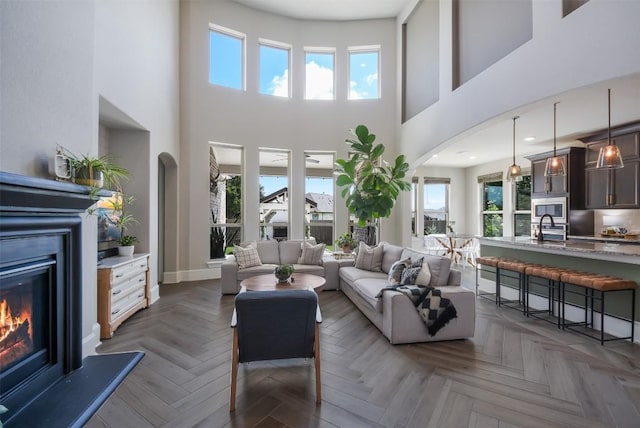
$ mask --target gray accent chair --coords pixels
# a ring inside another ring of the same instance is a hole
[[[235,306],[231,326],[233,330],[232,358],[230,396],[230,412],[235,410],[237,374],[239,363],[269,360],[297,358],[315,358],[316,403],[321,403],[320,355],[319,325],[322,321],[317,295],[314,291],[304,290],[280,290],[269,291],[240,292],[235,299]]]

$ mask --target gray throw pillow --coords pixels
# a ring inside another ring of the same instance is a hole
[[[262,264],[256,247],[257,245],[255,241],[245,247],[241,247],[237,244],[234,248],[234,255],[239,269],[243,269],[248,267],[257,266]]]
[[[360,269],[377,272],[382,272],[381,266],[382,264],[383,250],[383,246],[379,245],[375,247],[370,247],[361,241],[358,250],[357,259],[356,257],[355,267]]]
[[[307,242],[301,242],[302,251],[301,255],[298,261],[298,264],[309,265],[322,265],[322,259],[325,249],[325,245],[324,243],[313,245]]]

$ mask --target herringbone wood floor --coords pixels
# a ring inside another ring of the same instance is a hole
[[[113,339],[104,341],[98,352],[143,350],[147,355],[90,421],[88,428],[167,427],[548,427],[640,427],[640,346],[626,342],[612,342],[603,347],[594,341],[572,333],[559,331],[551,324],[527,318],[512,310],[501,308],[481,299],[477,301],[476,336],[470,340],[392,346],[340,291],[319,293],[324,322],[321,327],[322,379],[323,403],[315,406],[313,361],[290,361],[242,365],[239,372],[237,409],[232,415],[228,412],[231,333],[229,326],[234,296],[222,296],[217,280],[175,285],[161,285],[161,300],[149,308],[139,312],[118,329]],[[471,276],[467,274],[464,280],[466,286],[471,285]]]

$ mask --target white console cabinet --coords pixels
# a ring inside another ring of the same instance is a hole
[[[148,307],[149,303],[149,254],[135,254],[131,257],[121,257],[123,256],[104,258],[98,268],[98,321],[100,325],[100,339],[111,339],[115,330],[127,319],[140,309]]]

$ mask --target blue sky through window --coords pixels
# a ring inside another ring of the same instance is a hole
[[[243,41],[242,39],[215,31],[210,31],[210,62],[209,81],[210,83],[237,89],[243,89]]]
[[[350,78],[349,99],[375,99],[379,98],[379,58],[379,51],[369,51],[367,52],[351,52],[349,56],[350,58]]]
[[[305,52],[305,99],[334,99],[334,53],[329,53]]]
[[[265,45],[260,45],[260,93],[270,95],[285,97],[289,97],[289,50]]]
[[[446,200],[445,196],[446,192],[446,184],[424,184],[424,210],[444,210],[446,207]]]

